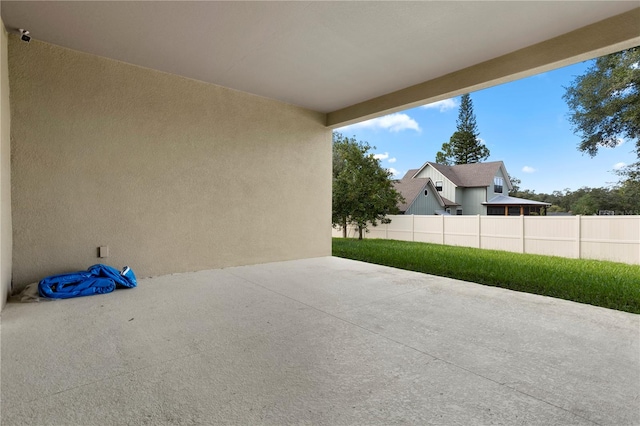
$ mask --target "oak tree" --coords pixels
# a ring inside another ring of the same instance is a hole
[[[571,110],[569,119],[574,128],[574,132],[582,138],[578,149],[592,156],[596,155],[600,147],[617,147],[623,138],[634,141],[637,154],[640,146],[640,46],[630,49],[598,58],[590,68],[583,75],[576,77],[569,87],[565,87],[565,93],[563,97]]]
[[[379,161],[368,151],[372,148],[365,142],[360,142],[353,138],[344,137],[341,133],[333,132],[333,184],[332,207],[332,222],[334,227],[339,226],[343,228],[343,236],[346,237],[347,225],[354,225],[358,227],[360,240],[368,225],[377,226],[377,222],[388,223],[391,221],[385,216],[399,212],[397,206],[398,202],[403,201],[401,196],[395,189],[391,178],[392,174],[381,166]]]

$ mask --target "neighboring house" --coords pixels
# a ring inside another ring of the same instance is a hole
[[[402,180],[395,182],[395,187],[402,195],[406,202],[398,204],[399,210],[404,214],[415,214],[419,215],[432,214],[449,214],[447,210],[455,212],[460,205],[448,199],[444,198],[436,188],[434,182],[429,178],[411,178],[418,169],[414,169],[409,171]]]
[[[502,161],[448,166],[427,161],[420,169],[409,170],[402,179],[396,182],[395,186],[405,199],[405,203],[397,205],[403,214],[427,215],[440,214],[471,215],[537,215],[546,213],[546,207],[552,204],[508,196],[508,192],[512,188],[507,171]]]

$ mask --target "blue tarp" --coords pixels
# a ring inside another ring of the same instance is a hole
[[[51,276],[45,278],[39,282],[38,289],[40,296],[50,298],[61,299],[85,296],[108,293],[118,288],[132,288],[137,286],[137,281],[134,272],[128,267],[124,267],[122,271],[106,265],[100,264],[92,265],[87,271],[81,271]]]

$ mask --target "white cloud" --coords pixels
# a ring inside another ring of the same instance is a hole
[[[379,160],[384,160],[388,158],[390,153],[386,152],[383,154],[374,154],[374,158],[378,159]]]
[[[522,168],[522,172],[527,173],[533,173],[537,170],[534,168],[529,166],[525,166]]]
[[[401,173],[397,170],[393,168],[388,168],[388,171],[393,174],[393,178],[400,178]]]
[[[394,163],[398,160],[394,157],[390,157],[388,152],[384,152],[386,153],[380,154],[382,153],[374,154],[374,158],[375,158],[381,161],[386,160],[390,163]]]
[[[398,132],[404,130],[414,130],[421,133],[421,128],[417,122],[406,114],[402,113],[395,113],[389,115],[373,119],[347,126],[336,130],[342,131],[360,128],[367,128],[377,130],[387,130],[391,132]]]
[[[444,112],[448,110],[456,108],[458,105],[457,101],[454,99],[448,99],[444,100],[435,102],[422,106],[422,108],[429,109],[439,109],[440,112]]]
[[[619,170],[627,166],[627,164],[623,162],[619,162],[615,164],[614,163],[613,168],[615,170]]]

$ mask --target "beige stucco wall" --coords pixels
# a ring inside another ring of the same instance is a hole
[[[8,65],[8,37],[3,23],[0,20],[0,48],[1,52],[0,71],[0,301],[0,309],[4,306],[11,287],[12,265],[12,232],[11,209],[11,168],[10,159],[11,150],[10,139],[11,120],[10,111]]]
[[[331,131],[324,126],[325,115],[259,97],[34,41],[26,45],[12,36],[9,41],[9,65],[12,94],[12,180],[14,225],[14,284],[16,289],[49,274],[85,268],[97,262],[97,246],[110,246],[110,257],[103,262],[118,267],[130,265],[139,277],[299,258],[330,255],[331,163]]]

